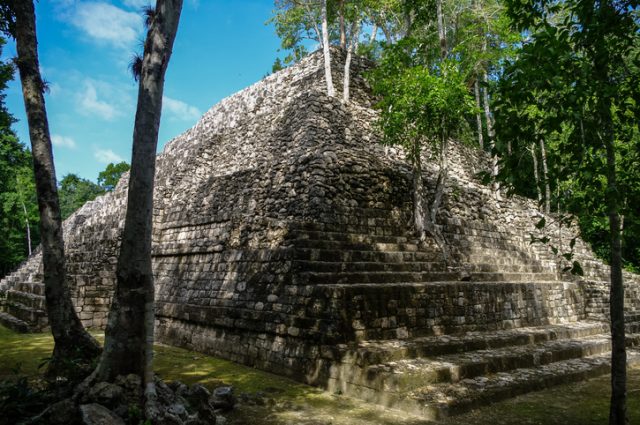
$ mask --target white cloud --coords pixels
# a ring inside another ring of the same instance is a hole
[[[119,163],[125,160],[110,149],[96,149],[94,153],[94,157],[101,163],[107,164],[112,163]]]
[[[146,6],[150,5],[150,0],[123,0],[123,3],[127,6],[133,8],[139,9]]]
[[[75,142],[72,138],[55,134],[54,133],[51,137],[52,144],[57,147],[68,148],[73,149],[77,146]]]
[[[194,121],[200,118],[202,114],[197,108],[186,103],[182,101],[163,96],[163,106],[166,111],[171,114],[176,118],[180,120],[187,121]]]
[[[48,86],[48,94],[54,97],[58,95],[62,92],[62,87],[57,83],[50,83]]]
[[[98,98],[98,95],[95,82],[91,80],[85,80],[84,85],[84,89],[78,96],[78,102],[81,109],[80,112],[84,114],[89,114],[96,115],[107,120],[111,120],[121,113],[111,104]]]
[[[143,28],[143,23],[142,18],[139,13],[132,12],[128,12],[110,4],[101,2],[76,2],[72,7],[67,6],[63,18],[92,38],[98,41],[122,48],[130,48],[137,40]],[[137,3],[140,1],[128,0],[132,3]]]

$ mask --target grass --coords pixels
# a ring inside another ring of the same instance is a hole
[[[228,416],[228,425],[370,425],[417,425],[430,423],[398,411],[388,410],[346,397],[332,394],[268,373],[213,357],[178,348],[156,345],[155,370],[164,380],[179,380],[189,384],[200,383],[211,388],[223,384],[233,385],[237,394],[244,393],[260,393],[264,395],[259,404],[244,404]],[[584,382],[559,386],[540,392],[532,393],[480,408],[469,413],[444,420],[443,425],[465,424],[484,425],[583,425],[607,423],[609,396],[609,376],[605,376]],[[22,374],[35,378],[39,375],[38,365],[51,354],[52,340],[50,334],[18,334],[0,326],[0,380],[11,379],[18,365]],[[640,423],[640,367],[629,369],[628,380],[628,410],[630,424]],[[100,341],[102,334],[94,333]]]

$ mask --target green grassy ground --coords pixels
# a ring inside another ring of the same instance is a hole
[[[415,425],[429,423],[401,412],[382,409],[350,398],[327,393],[278,376],[209,356],[173,347],[157,346],[155,364],[156,372],[166,380],[179,380],[190,384],[198,382],[210,387],[224,383],[234,385],[237,394],[262,392],[261,405],[245,405],[228,416],[229,424],[241,425],[330,425]],[[543,425],[552,424],[573,425],[606,424],[608,415],[609,387],[609,377],[605,376],[585,382],[559,386],[545,391],[529,394],[481,408],[467,414],[447,419],[441,424],[510,425]],[[35,378],[39,375],[38,365],[51,353],[52,339],[48,334],[17,334],[0,326],[0,380],[12,379],[18,366],[22,374]],[[632,368],[629,372],[629,398],[628,407],[630,424],[640,423],[640,368]],[[101,340],[102,334],[95,334]]]

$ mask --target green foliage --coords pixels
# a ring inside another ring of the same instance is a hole
[[[106,168],[99,173],[97,181],[99,186],[100,186],[105,190],[103,191],[109,192],[114,190],[118,182],[124,173],[130,170],[130,165],[123,161],[116,164],[112,163],[108,164]]]
[[[67,174],[60,182],[58,192],[59,197],[61,214],[63,220],[67,218],[74,212],[87,202],[93,200],[98,196],[104,193],[104,189],[100,186],[86,179],[83,179],[74,174]]]
[[[456,63],[452,61],[445,61],[433,67],[422,63],[422,58],[413,54],[412,40],[406,39],[388,48],[382,58],[381,65],[372,72],[371,79],[374,92],[382,97],[377,106],[380,110],[379,124],[384,137],[382,142],[393,145],[400,145],[406,148],[411,161],[420,153],[424,145],[439,151],[446,139],[455,136],[464,126],[466,116],[474,111],[474,105],[462,75]]]
[[[31,234],[31,242],[35,246],[39,240],[38,231],[39,218],[35,190],[35,183],[32,168],[31,154],[18,140],[11,128],[14,119],[5,106],[5,93],[8,81],[12,80],[13,72],[13,66],[9,63],[0,63],[0,277],[11,271],[28,256],[27,225],[27,219],[30,224]],[[0,53],[5,41],[0,37]]]
[[[548,2],[507,0],[510,16],[519,29],[527,29],[529,37],[518,53],[517,59],[506,65],[503,78],[499,85],[499,97],[496,106],[496,129],[501,142],[498,146],[504,155],[506,141],[511,141],[514,152],[512,156],[503,155],[502,173],[505,180],[519,193],[531,194],[531,169],[525,152],[530,143],[543,139],[548,147],[550,181],[555,184],[552,204],[577,216],[583,235],[604,259],[610,256],[608,221],[609,207],[613,199],[619,205],[625,228],[623,235],[623,259],[634,268],[639,266],[640,232],[638,202],[640,198],[640,170],[638,166],[640,143],[638,124],[640,119],[639,50],[638,2],[588,4],[581,2]],[[617,186],[608,188],[606,145],[612,146],[616,162]]]

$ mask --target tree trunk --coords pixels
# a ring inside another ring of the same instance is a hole
[[[495,147],[495,133],[493,127],[493,123],[490,108],[488,92],[488,78],[487,71],[483,66],[482,72],[482,76],[485,87],[483,89],[483,102],[485,118],[487,129],[487,133],[489,140],[489,145],[492,152],[494,151]],[[494,178],[493,187],[496,197],[499,198],[499,185],[495,179],[499,172],[498,165],[498,158],[496,154],[492,153],[492,157],[491,174]],[[483,44],[483,49],[486,49],[486,40]]]
[[[327,94],[330,98],[335,96],[335,91],[332,78],[331,65],[330,51],[329,40],[328,25],[327,8],[327,0],[322,0],[322,39],[324,59],[325,71],[325,76],[327,87]]]
[[[32,252],[31,238],[30,225],[27,212],[26,207],[23,201],[21,199],[21,203],[25,217],[26,230],[27,234],[26,236],[28,249],[28,256],[31,256]]]
[[[429,232],[436,242],[441,251],[445,265],[448,261],[448,257],[449,257],[446,240],[437,225],[437,215],[441,205],[448,174],[448,142],[446,138],[443,138],[439,155],[439,170],[433,200],[429,209],[427,224],[427,231]]]
[[[607,187],[605,195],[609,219],[609,234],[611,247],[610,270],[611,287],[610,292],[610,318],[612,351],[611,356],[611,393],[609,425],[628,425],[626,403],[627,396],[626,383],[626,358],[624,304],[624,291],[622,271],[621,232],[621,227],[619,211],[619,189],[617,185],[616,158],[613,122],[611,114],[611,101],[605,98],[600,100],[598,110],[602,123],[603,143],[606,149],[607,163]],[[599,70],[608,69],[604,64],[600,64]],[[608,81],[603,76],[601,81]]]
[[[424,220],[425,214],[423,201],[424,203],[423,195],[422,164],[419,146],[419,141],[414,142],[413,163],[413,192],[414,214],[414,231],[417,237],[421,240],[425,240],[425,224]]]
[[[533,164],[534,177],[536,189],[536,193],[539,207],[542,205],[542,195],[540,187],[540,180],[539,176],[537,156],[535,143],[530,144],[530,151],[532,156]]]
[[[359,18],[355,20],[353,24],[351,30],[351,39],[347,53],[344,69],[343,92],[343,100],[345,103],[349,102],[350,94],[350,69],[352,58],[353,52],[357,49],[359,42],[359,36],[361,27]]]
[[[157,0],[155,13],[147,35],[139,84],[138,98],[133,137],[133,150],[128,191],[127,209],[120,251],[117,264],[117,284],[105,334],[105,348],[100,362],[95,373],[96,380],[113,382],[118,375],[136,374],[142,377],[146,388],[147,402],[153,385],[152,367],[154,318],[154,292],[151,259],[152,214],[156,151],[161,113],[164,79],[178,26],[183,0]]]
[[[550,214],[550,203],[551,197],[549,177],[545,144],[543,139],[541,138],[539,142],[541,153],[543,173],[543,181],[545,189],[545,212],[547,215]]]
[[[483,130],[482,121],[480,110],[481,108],[480,89],[477,77],[474,83],[474,87],[475,101],[477,110],[476,115],[476,119],[478,138],[479,145],[482,150],[484,150]]]
[[[377,35],[378,27],[377,23],[374,22],[371,32],[370,38],[369,40],[369,44],[371,44],[375,42]]]
[[[343,50],[347,48],[347,39],[345,22],[344,9],[344,0],[339,0],[339,19],[340,41],[340,46]]]
[[[54,349],[48,372],[53,375],[64,371],[64,365],[69,363],[70,359],[82,359],[88,362],[100,353],[100,347],[93,337],[85,331],[76,313],[70,297],[70,292],[66,282],[64,248],[61,219],[50,135],[43,91],[45,87],[41,78],[37,50],[35,12],[32,0],[21,0],[14,3],[13,7],[16,19],[15,34],[18,57],[17,61],[22,87],[31,141],[36,187],[40,217],[40,228],[43,257],[46,309],[54,340]]]
[[[444,18],[442,8],[442,0],[436,0],[437,21],[438,27],[438,31],[441,57],[442,59],[446,58],[447,54],[447,48],[446,31],[444,22]]]

